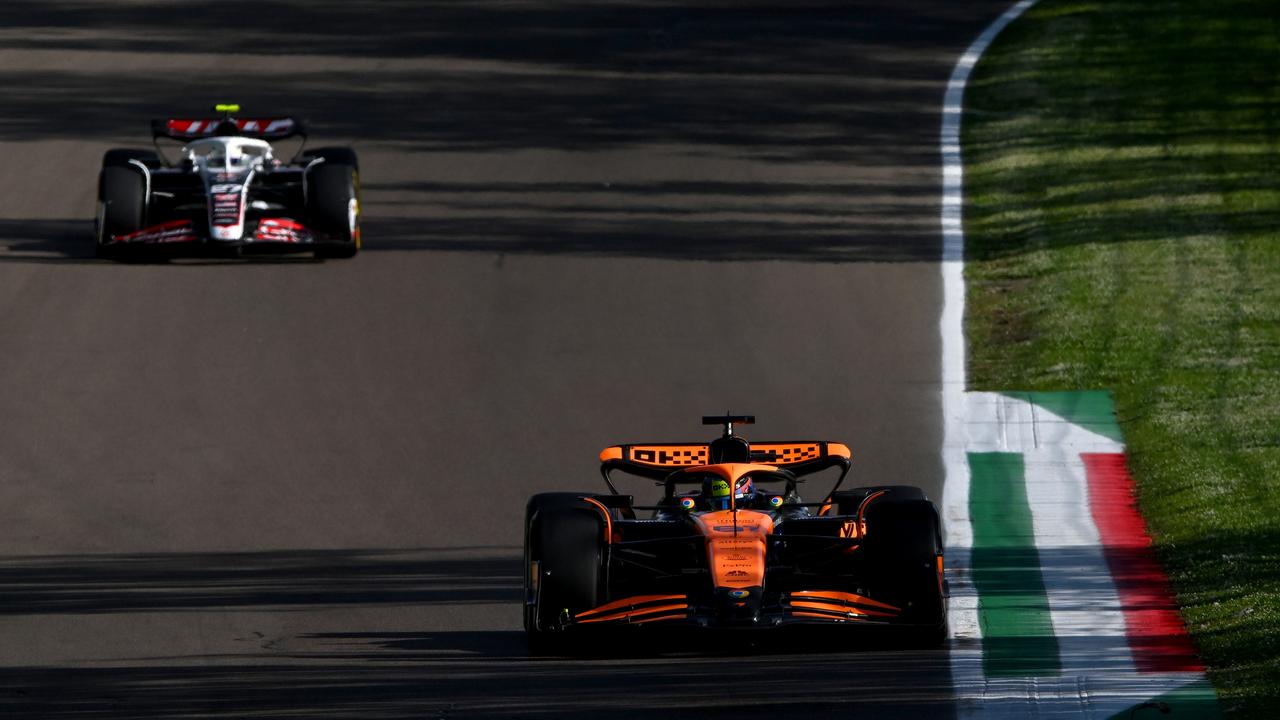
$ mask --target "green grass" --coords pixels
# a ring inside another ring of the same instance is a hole
[[[974,390],[1114,390],[1144,513],[1228,716],[1270,718],[1280,714],[1280,313],[1280,7],[1272,0],[1184,0],[1164,2],[1044,0],[1002,34],[984,57],[969,85],[963,138],[966,161],[970,383]]]

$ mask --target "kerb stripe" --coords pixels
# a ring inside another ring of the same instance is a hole
[[[970,513],[973,529],[973,541],[970,562],[973,583],[979,594],[978,611],[984,650],[983,666],[986,677],[1054,676],[1061,672],[1058,642],[1054,633],[1026,489],[1024,459],[1021,453],[969,453],[970,483]]]
[[[1106,560],[1113,578],[1125,618],[1126,632],[1136,669],[1142,673],[1202,671],[1203,666],[1185,629],[1169,586],[1168,578],[1154,556],[1146,526],[1136,507],[1133,481],[1122,453],[1082,453],[1081,458],[1085,464],[1091,512],[1100,534]]]

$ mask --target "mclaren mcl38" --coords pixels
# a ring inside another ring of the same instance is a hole
[[[233,118],[239,105],[216,105],[220,118],[171,118],[152,121],[153,149],[116,148],[106,151],[100,175],[95,231],[97,256],[121,258],[141,254],[217,254],[220,250],[238,254],[255,250],[270,252],[311,252],[320,257],[353,257],[360,248],[358,163],[355,151],[346,147],[306,148],[306,135],[302,120],[290,117]],[[301,137],[291,158],[281,159],[272,143]],[[161,141],[181,144],[178,153],[162,152]]]
[[[885,484],[840,490],[852,462],[849,448],[841,443],[809,440],[752,442],[734,432],[734,426],[754,422],[753,416],[704,416],[703,424],[723,424],[723,435],[708,443],[645,443],[611,446],[600,452],[601,470],[609,493],[545,493],[532,496],[526,509],[524,623],[532,651],[553,651],[576,638],[607,629],[653,636],[663,628],[748,631],[803,626],[877,628],[913,646],[939,645],[947,636],[946,590],[939,513],[920,487]],[[615,471],[655,481],[663,492],[653,505],[638,505],[615,488]],[[817,502],[803,502],[799,490],[807,477],[829,469],[840,472],[834,486]]]

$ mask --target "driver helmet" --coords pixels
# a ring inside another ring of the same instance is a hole
[[[741,507],[748,503],[755,498],[754,483],[750,477],[739,477],[732,492],[734,502],[730,502],[730,482],[721,478],[716,478],[710,481],[709,495],[712,508],[716,510],[725,510],[730,509],[731,505]]]

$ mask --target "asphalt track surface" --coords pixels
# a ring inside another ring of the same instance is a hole
[[[758,415],[751,437],[840,439],[854,448],[856,482],[915,482],[940,499],[938,147],[941,96],[955,58],[1005,3],[934,0],[830,3],[497,2],[178,2],[163,4],[10,0],[0,5],[0,507],[0,715],[19,717],[649,717],[663,710],[680,717],[946,716],[953,708],[946,652],[895,651],[843,639],[835,650],[728,648],[691,639],[687,651],[565,659],[526,658],[519,616],[521,517],[526,496],[543,490],[599,488],[594,455],[611,442],[704,438],[697,416],[726,409]],[[311,119],[319,143],[352,143],[362,155],[366,248],[354,261],[201,261],[120,265],[92,260],[89,233],[97,165],[104,148],[143,144],[149,117],[200,112],[214,101],[238,101],[250,112],[292,112]]]

